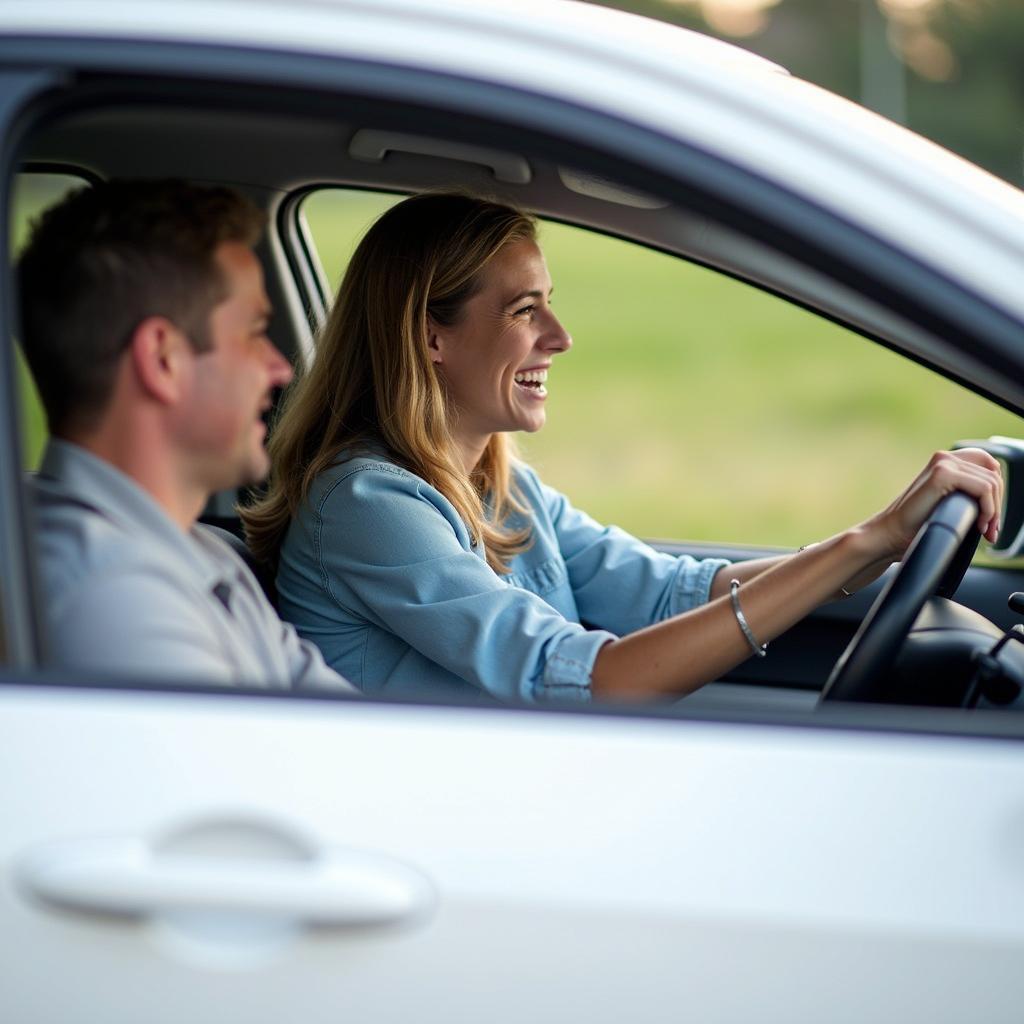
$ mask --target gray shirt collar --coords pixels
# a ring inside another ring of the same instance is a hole
[[[55,489],[61,496],[98,510],[105,517],[143,538],[146,534],[189,567],[205,585],[212,587],[225,579],[225,566],[207,555],[208,546],[196,526],[186,533],[172,520],[154,498],[125,473],[76,444],[52,438],[48,441],[36,483],[44,490]]]

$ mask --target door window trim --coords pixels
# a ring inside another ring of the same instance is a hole
[[[20,402],[12,339],[19,334],[10,249],[6,243],[0,247],[0,338],[6,339],[0,347],[0,392],[2,397],[0,451],[0,563],[4,568],[0,576],[0,645],[4,665],[17,671],[31,670],[42,663],[44,650],[40,594],[36,571],[31,514],[22,476],[22,439]],[[0,149],[0,180],[3,184],[3,200],[0,204],[0,238],[10,239],[14,179],[19,167],[16,154],[30,118],[23,116],[30,104],[60,82],[57,73],[43,70],[0,71],[0,137],[9,142]]]

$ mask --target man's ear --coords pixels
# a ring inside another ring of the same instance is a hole
[[[192,347],[187,337],[173,322],[164,317],[152,316],[140,322],[134,330],[129,346],[129,352],[136,378],[141,389],[153,399],[163,404],[173,405],[181,398],[185,375],[191,368]]]

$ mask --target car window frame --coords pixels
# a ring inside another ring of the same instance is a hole
[[[39,587],[32,536],[31,511],[22,477],[22,421],[13,342],[19,332],[10,245],[0,246],[0,338],[5,339],[0,356],[0,393],[3,397],[3,436],[0,440],[0,563],[5,567],[0,577],[0,649],[3,665],[17,671],[32,670],[43,662],[45,638],[41,623]],[[5,88],[0,91],[0,136],[10,144],[0,147],[0,182],[3,188],[0,216],[0,238],[11,238],[11,208],[15,176],[19,172],[18,149],[30,119],[23,116],[27,107],[58,83],[59,75],[42,67],[0,72]]]

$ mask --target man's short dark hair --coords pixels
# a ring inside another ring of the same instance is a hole
[[[210,311],[226,296],[225,284],[214,254],[225,241],[255,245],[264,224],[263,214],[253,203],[227,188],[198,186],[178,181],[111,181],[78,190],[39,217],[17,267],[21,309],[21,342],[43,402],[51,432],[92,426],[109,402],[118,361],[138,325],[149,316],[165,316],[184,332],[198,352],[209,348],[208,325]]]

